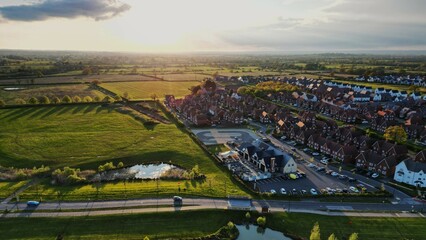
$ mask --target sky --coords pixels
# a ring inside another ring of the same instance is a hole
[[[150,52],[197,52],[204,51],[239,52],[243,51],[276,52],[336,52],[371,51],[426,50],[426,0],[260,0],[0,0],[0,49],[55,50]]]

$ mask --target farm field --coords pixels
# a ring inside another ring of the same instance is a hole
[[[164,98],[164,95],[171,94],[177,97],[181,97],[186,95],[190,93],[189,88],[199,84],[199,81],[177,82],[155,81],[147,81],[145,82],[129,82],[111,83],[107,83],[101,84],[101,86],[117,94],[122,95],[127,92],[129,96],[133,99],[151,99],[151,94],[155,93],[159,98]]]
[[[120,160],[127,166],[138,164],[160,162],[170,162],[189,169],[198,164],[201,172],[208,177],[205,182],[188,182],[182,181],[181,188],[187,188],[187,194],[214,196],[224,196],[228,193],[239,194],[245,193],[232,183],[229,175],[218,168],[215,164],[188,135],[180,130],[174,124],[160,124],[146,127],[131,117],[117,112],[111,107],[102,107],[98,105],[80,105],[78,106],[59,106],[0,110],[0,120],[6,124],[0,125],[0,164],[4,166],[29,167],[45,165],[54,168],[68,166],[79,167],[83,169],[96,169],[101,164],[112,160],[116,165]],[[61,187],[53,186],[48,183],[42,182],[23,193],[23,198],[41,194],[46,199],[56,198],[56,192],[59,190],[64,193],[64,199],[76,199],[90,195],[96,195],[100,198],[124,198],[123,191],[123,184],[111,183],[103,184],[101,195],[93,185]],[[156,191],[156,184],[153,180],[135,183],[128,183],[127,190],[130,196],[134,194],[138,196],[152,196]],[[175,194],[178,190],[178,183],[174,181],[161,181],[160,185],[162,189],[160,194]],[[65,193],[72,195],[68,197]]]
[[[75,76],[57,75],[53,75],[50,77],[35,78],[15,79],[0,79],[0,85],[10,85],[31,84],[31,79],[34,79],[34,84],[50,84],[73,83],[89,83],[96,80],[103,82],[128,81],[152,81],[157,79],[152,77],[143,75],[129,75],[107,74],[102,74],[98,75],[79,75]]]
[[[206,78],[211,77],[212,76],[202,74],[192,73],[184,73],[182,74],[165,74],[157,75],[157,77],[162,78],[165,80],[170,81],[201,81]]]
[[[22,99],[27,102],[32,97],[38,98],[44,96],[51,98],[56,96],[61,99],[63,96],[67,95],[71,97],[78,96],[83,99],[85,96],[89,96],[93,98],[97,96],[102,99],[106,96],[104,94],[98,91],[91,89],[89,85],[83,84],[70,84],[65,85],[43,85],[21,86],[15,86],[19,88],[23,88],[22,90],[14,91],[7,91],[2,88],[0,90],[0,99],[4,100],[8,104],[16,104],[15,99]]]

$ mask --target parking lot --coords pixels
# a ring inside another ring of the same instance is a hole
[[[298,170],[306,174],[306,177],[302,177],[295,179],[290,179],[282,177],[278,177],[256,181],[256,189],[262,192],[271,192],[273,189],[277,194],[281,194],[281,188],[285,189],[287,195],[292,194],[300,195],[302,190],[305,190],[307,195],[311,195],[310,190],[315,189],[318,194],[327,193],[329,194],[346,192],[355,194],[358,191],[376,191],[377,189],[356,179],[356,175],[349,176],[339,173],[338,170],[333,171],[326,165],[319,162],[324,157],[320,155],[316,156],[313,156],[313,162],[303,161],[298,161]],[[302,152],[312,155],[312,152],[306,149]],[[293,194],[293,189],[297,191]]]
[[[224,144],[229,141],[234,141],[236,140],[240,142],[251,142],[259,137],[252,131],[247,129],[227,129],[213,128],[208,129],[193,129],[191,130],[197,137],[201,141],[206,145]]]

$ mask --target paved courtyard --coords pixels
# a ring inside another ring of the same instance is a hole
[[[260,137],[255,134],[252,130],[246,129],[227,129],[213,128],[208,129],[190,129],[205,145],[210,145],[223,144],[229,141],[235,141],[237,138],[239,142],[251,142],[256,139]]]

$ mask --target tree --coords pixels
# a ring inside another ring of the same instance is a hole
[[[40,99],[40,103],[43,104],[50,104],[50,99],[46,96],[42,96]]]
[[[18,104],[22,105],[27,103],[26,102],[25,100],[21,98],[17,98],[16,100],[15,98],[15,103]]]
[[[150,240],[148,236],[145,236],[143,240]]]
[[[119,162],[117,166],[117,168],[123,168],[124,165],[123,162]]]
[[[392,141],[400,143],[405,143],[407,140],[407,134],[403,128],[404,127],[398,126],[391,126],[386,129],[384,134],[384,138],[389,141]]]
[[[358,233],[352,233],[349,237],[348,239],[351,240],[358,240]]]
[[[338,239],[333,232],[329,237],[328,240],[338,240]]]
[[[311,231],[310,240],[321,240],[320,235],[320,227],[318,222],[316,222],[313,227]]]
[[[67,103],[72,103],[72,100],[70,96],[66,95],[65,95],[62,100],[62,102]]]
[[[37,98],[33,97],[31,97],[28,102],[31,104],[38,104],[38,102]]]
[[[58,104],[62,101],[57,97],[56,96],[52,98],[52,103],[57,104]]]
[[[115,101],[122,101],[122,99],[119,95],[115,95],[114,98]]]
[[[266,217],[258,217],[257,220],[256,219],[258,225],[263,227],[264,226],[266,225]]]
[[[101,100],[102,99],[98,96],[95,96],[93,100],[95,102],[100,102]]]
[[[153,93],[150,95],[150,98],[154,100],[155,102],[158,97],[157,94]]]
[[[251,215],[248,211],[245,215],[246,220],[249,221],[250,221],[251,217]]]
[[[4,107],[6,104],[4,101],[0,99],[0,107]]]
[[[74,96],[73,98],[73,102],[78,103],[80,103],[82,101],[80,97],[78,96]]]
[[[103,102],[111,103],[115,101],[114,100],[112,97],[108,96],[106,96],[103,100]]]
[[[92,102],[93,100],[90,96],[86,96],[83,98],[83,102]]]

